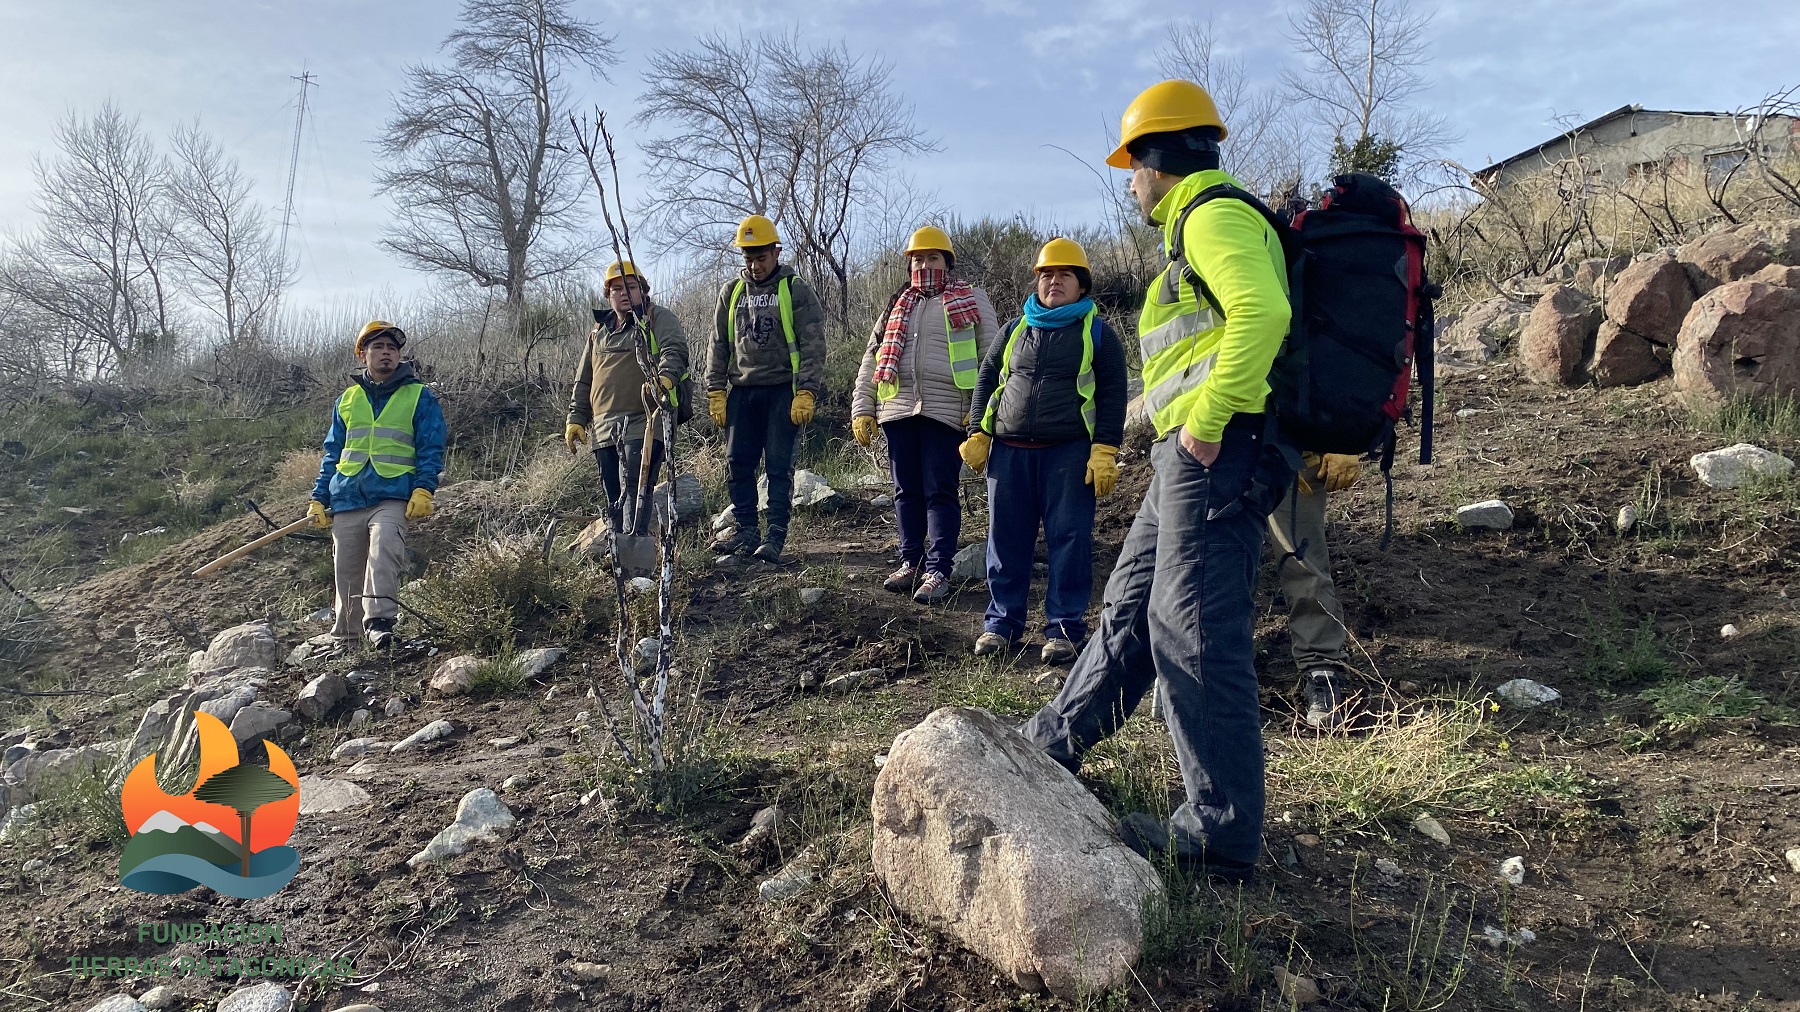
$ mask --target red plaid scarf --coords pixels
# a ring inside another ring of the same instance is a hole
[[[906,324],[919,301],[942,296],[950,330],[963,330],[976,326],[979,314],[971,286],[966,281],[949,279],[948,271],[940,268],[917,268],[911,272],[911,284],[897,296],[889,311],[877,356],[874,378],[878,388],[885,386],[892,388],[898,381],[897,370],[906,339]]]

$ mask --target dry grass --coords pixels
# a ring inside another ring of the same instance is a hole
[[[285,493],[300,493],[309,491],[317,479],[321,462],[321,451],[311,446],[288,451],[277,464],[272,473],[269,483],[271,491]]]

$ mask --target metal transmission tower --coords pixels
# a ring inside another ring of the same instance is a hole
[[[288,263],[288,247],[289,233],[294,217],[294,196],[304,121],[307,107],[308,89],[314,86],[314,75],[303,69],[302,75],[291,78],[300,84],[297,106],[296,121],[291,152],[279,245],[279,260],[285,272]],[[272,318],[278,320],[279,297],[277,299]]]

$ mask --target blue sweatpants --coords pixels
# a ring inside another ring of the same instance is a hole
[[[987,465],[990,523],[987,550],[987,568],[990,602],[985,614],[984,629],[1015,641],[1023,636],[1036,543],[1041,525],[1046,538],[1049,570],[1045,599],[1045,636],[1063,638],[1079,644],[1087,637],[1085,614],[1093,590],[1092,551],[1096,497],[1085,479],[1091,443],[1083,439],[1041,448],[1017,447],[995,440]]]

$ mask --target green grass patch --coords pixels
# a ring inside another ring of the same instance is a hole
[[[1698,734],[1719,723],[1755,718],[1769,723],[1794,724],[1796,715],[1792,709],[1772,703],[1763,695],[1752,690],[1735,676],[1728,678],[1714,675],[1657,686],[1640,692],[1638,698],[1650,704],[1658,719],[1656,730],[1675,735]]]
[[[1772,397],[1763,399],[1735,399],[1721,406],[1701,408],[1695,412],[1695,419],[1703,428],[1717,433],[1728,442],[1747,442],[1771,448],[1769,444],[1800,444],[1800,400],[1790,397]]]
[[[435,636],[446,643],[484,653],[509,654],[518,638],[541,634],[566,643],[582,637],[611,617],[615,595],[610,573],[600,566],[545,559],[539,538],[476,541],[446,563],[434,567],[420,584],[402,593],[402,599],[428,620]]]
[[[1604,687],[1629,686],[1661,681],[1673,675],[1675,670],[1668,646],[1656,629],[1654,615],[1645,615],[1634,624],[1630,623],[1617,603],[1613,602],[1603,619],[1584,609],[1587,620],[1587,652],[1583,674],[1586,681]]]
[[[84,842],[122,847],[130,836],[125,824],[119,794],[109,787],[104,771],[93,771],[39,786],[34,817],[38,825],[53,832],[67,833]]]

